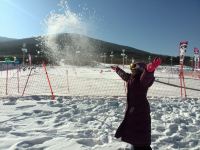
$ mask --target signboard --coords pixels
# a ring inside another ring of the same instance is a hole
[[[20,61],[15,57],[5,57],[4,59],[4,63],[9,64],[20,64]]]
[[[27,53],[27,49],[26,48],[22,48],[22,51],[26,53]]]
[[[194,48],[194,54],[199,54],[199,49],[198,48]]]
[[[180,51],[179,49],[180,55],[180,62],[182,65],[184,61],[184,57],[187,49],[188,43],[188,41],[181,41],[180,44]]]

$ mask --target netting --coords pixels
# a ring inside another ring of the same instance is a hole
[[[42,65],[39,66],[23,67],[19,65],[14,66],[14,65],[1,64],[0,79],[0,96],[15,96],[38,95],[47,95],[52,96],[52,94],[56,96],[118,96],[126,96],[126,84],[115,72],[111,70],[109,65],[100,65],[96,67],[92,67],[88,66],[84,67],[76,66],[47,66],[47,71],[50,83],[48,82],[47,75]],[[162,66],[156,70],[155,75],[156,79],[154,83],[150,88],[148,92],[148,96],[155,97],[180,97],[180,83],[178,67]],[[200,97],[200,74],[198,71],[194,71],[185,69],[184,73],[185,77],[186,93],[188,97]],[[124,69],[127,72],[131,72],[126,65]],[[51,84],[52,92],[50,86]]]

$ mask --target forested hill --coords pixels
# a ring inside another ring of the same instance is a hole
[[[17,39],[10,38],[4,37],[2,37],[0,36],[0,43],[3,42],[12,41]]]
[[[170,64],[170,56],[161,55],[157,54],[150,53],[144,50],[141,50],[131,47],[108,42],[96,39],[81,35],[76,34],[62,33],[64,34],[60,34],[56,35],[56,43],[62,47],[66,46],[66,45],[72,48],[71,51],[72,51],[76,52],[77,50],[84,53],[86,51],[85,56],[89,54],[86,54],[86,53],[95,52],[96,58],[97,56],[101,62],[100,56],[101,58],[104,54],[108,58],[109,58],[111,53],[112,51],[116,62],[120,61],[120,63],[122,58],[121,54],[123,49],[125,50],[125,54],[127,55],[128,62],[132,61],[131,60],[131,59],[143,61],[148,61],[154,57],[158,56],[162,57],[163,61],[163,63]],[[43,42],[39,39],[44,39],[41,37],[30,37],[32,38],[19,39],[15,40],[15,39],[0,42],[0,55],[1,57],[10,56],[14,56],[19,58],[20,60],[22,57],[22,47],[23,43],[26,43],[26,48],[28,49],[28,53],[29,53],[34,56],[37,55],[37,51],[45,51],[48,49],[42,44]],[[173,60],[174,62],[178,63],[178,57],[174,57]],[[85,46],[85,43],[81,44],[80,41],[87,41],[88,46]],[[108,64],[110,60],[111,59],[107,59],[106,60]],[[77,40],[78,46],[74,44]]]

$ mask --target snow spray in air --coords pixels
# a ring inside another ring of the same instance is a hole
[[[45,30],[46,35],[41,38],[42,42],[44,46],[44,50],[43,51],[47,57],[51,59],[54,63],[60,64],[61,59],[62,63],[73,64],[83,64],[83,61],[89,60],[93,53],[95,48],[88,38],[87,36],[88,34],[88,29],[92,30],[92,24],[94,17],[95,12],[93,12],[93,13],[84,7],[83,8],[79,5],[77,7],[81,13],[75,13],[77,12],[71,10],[69,6],[68,1],[64,0],[61,0],[58,4],[58,10],[55,10],[51,12],[50,13],[44,20],[44,24]],[[87,15],[87,20],[86,18]]]

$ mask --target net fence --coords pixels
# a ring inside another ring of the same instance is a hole
[[[105,65],[105,64],[94,67],[88,66],[83,67],[77,66],[46,66],[47,73],[42,65],[36,66],[26,66],[7,64],[1,64],[0,69],[0,96],[21,96],[42,95],[69,96],[126,96],[127,89],[126,88],[126,84],[115,72],[110,69],[110,65]],[[149,89],[148,96],[155,97],[179,97],[182,95],[180,94],[181,88],[179,74],[179,70],[177,66],[173,67],[169,66],[161,66],[156,70],[155,75],[156,80],[153,85]],[[187,97],[200,97],[200,72],[191,70],[184,69],[186,91]],[[128,65],[124,67],[125,72],[130,72]]]

